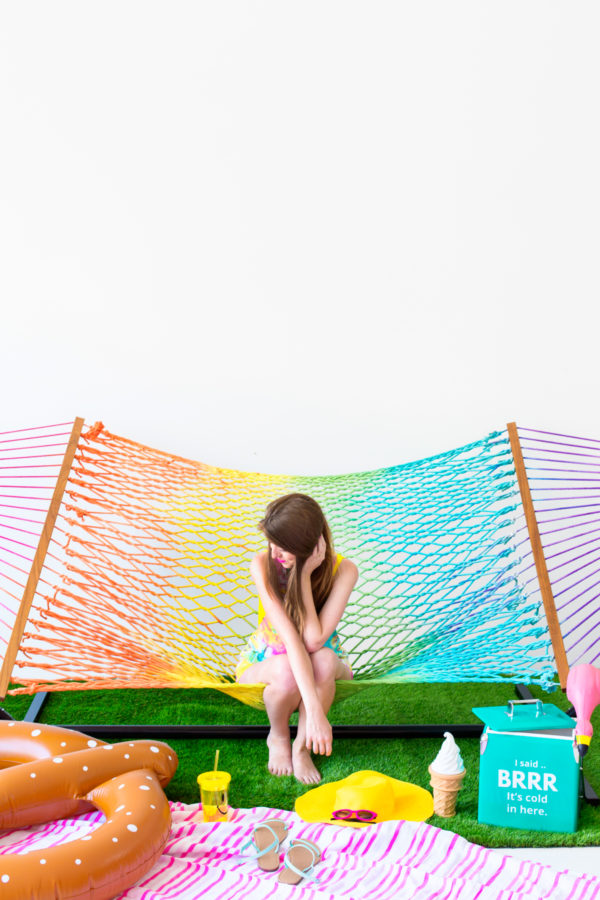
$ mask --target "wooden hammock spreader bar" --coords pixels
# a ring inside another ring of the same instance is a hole
[[[515,422],[507,424],[508,433],[531,545],[549,632],[551,640],[561,688],[565,691],[569,667],[547,567],[526,471],[516,424]]]
[[[38,544],[7,648],[0,672],[0,700],[6,697],[16,659],[48,548],[59,511],[84,422],[84,418],[75,418],[72,430]]]

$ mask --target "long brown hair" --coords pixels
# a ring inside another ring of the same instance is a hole
[[[272,501],[268,506],[259,527],[269,541],[287,552],[295,555],[296,563],[289,572],[286,586],[282,586],[275,562],[269,551],[267,555],[267,582],[274,594],[282,600],[285,609],[301,636],[304,628],[305,609],[301,594],[301,575],[305,562],[315,549],[320,537],[324,538],[326,547],[324,560],[311,574],[311,586],[317,614],[322,607],[330,593],[333,581],[333,565],[334,555],[330,530],[320,506],[312,497],[300,493],[292,493]]]

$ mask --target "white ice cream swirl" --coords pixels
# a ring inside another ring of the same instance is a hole
[[[464,771],[464,764],[458,747],[455,742],[453,735],[449,732],[444,732],[445,739],[439,752],[431,766],[434,771],[444,775],[451,775],[460,773]]]

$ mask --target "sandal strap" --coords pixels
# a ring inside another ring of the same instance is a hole
[[[259,850],[254,837],[254,831],[249,839],[240,849],[238,857],[243,860],[255,860],[260,858],[270,852],[278,849],[280,844],[279,837],[271,826],[265,823],[256,826],[254,830],[255,832],[259,828],[265,828],[269,830],[273,836],[273,842],[261,850]],[[249,846],[254,848],[255,854],[246,854],[242,852]]]
[[[318,857],[313,846],[308,842],[302,839],[296,839],[286,852],[284,858],[284,866],[294,872],[301,877],[316,883],[320,883],[318,878],[312,874],[316,862]],[[289,859],[289,855],[297,845],[309,851],[312,855],[312,863],[303,870],[295,866]]]

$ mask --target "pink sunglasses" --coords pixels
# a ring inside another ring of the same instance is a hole
[[[338,820],[363,823],[373,822],[377,816],[377,812],[363,809],[356,810],[344,809],[337,810],[334,810],[331,819],[334,820]]]

